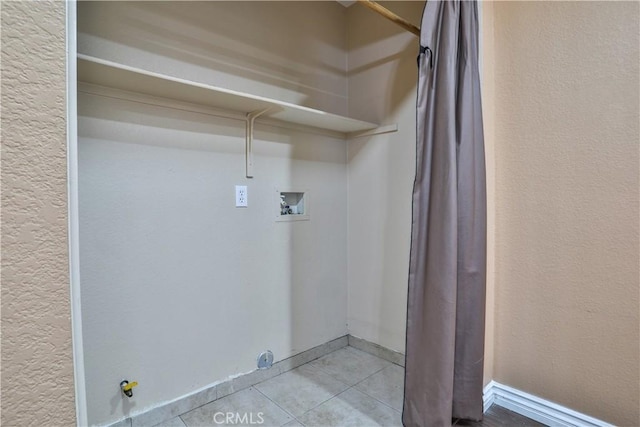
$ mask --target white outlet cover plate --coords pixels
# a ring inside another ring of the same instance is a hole
[[[235,206],[238,207],[247,207],[248,205],[248,199],[247,186],[240,185],[236,185],[235,188]]]

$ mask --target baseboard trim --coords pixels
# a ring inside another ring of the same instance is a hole
[[[277,362],[271,368],[264,370],[256,370],[235,376],[224,381],[215,383],[202,389],[169,402],[164,402],[154,407],[142,411],[129,417],[106,425],[110,427],[150,427],[171,419],[181,414],[236,392],[247,388],[285,372],[289,371],[348,345],[348,336],[345,335]]]
[[[400,366],[404,367],[405,361],[405,355],[399,352],[387,348],[380,345],[352,335],[348,335],[348,345],[360,350],[378,357]]]
[[[511,387],[504,385],[492,380],[484,389],[484,409],[485,413],[493,404],[500,406],[546,425],[553,427],[613,427],[613,425],[606,422],[589,416],[552,402]]]
[[[151,426],[172,418],[189,410],[248,387],[325,355],[348,345],[402,366],[404,365],[404,355],[358,337],[347,335],[308,350],[276,363],[271,369],[264,371],[255,371],[236,377],[167,403],[112,424],[111,427],[136,427]],[[551,427],[614,427],[613,425],[525,392],[499,383],[492,380],[483,390],[483,408],[485,412],[494,404],[502,407]]]

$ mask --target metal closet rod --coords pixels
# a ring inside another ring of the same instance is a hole
[[[420,35],[420,28],[412,24],[408,21],[401,17],[374,1],[368,0],[358,0],[359,3],[368,8],[372,10],[395,23],[403,28],[419,37]]]

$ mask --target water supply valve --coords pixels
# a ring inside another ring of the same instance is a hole
[[[133,396],[133,388],[137,386],[139,384],[135,381],[130,382],[127,380],[123,380],[120,384],[121,392],[122,390],[123,394],[130,398]]]

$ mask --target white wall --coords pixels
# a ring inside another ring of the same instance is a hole
[[[416,58],[419,44],[418,38],[363,7],[354,6],[348,9],[349,73],[349,112],[351,116],[367,120],[398,124],[398,132],[350,140],[348,147],[348,185],[349,201],[348,224],[349,241],[348,245],[349,285],[348,312],[349,332],[354,335],[404,353],[411,221],[411,196],[415,170],[415,111],[417,72]],[[386,2],[385,6],[419,26],[423,2]]]
[[[85,94],[79,98],[81,257],[82,301],[89,417],[91,423],[107,423],[144,410],[239,373],[255,369],[257,353],[270,348],[279,360],[347,333],[347,158],[345,141],[327,136],[257,125],[254,143],[254,180],[244,178],[244,122]],[[81,52],[177,75],[196,73],[205,80],[225,81],[229,87],[341,112],[346,109],[345,9],[333,2],[280,4],[192,3],[118,3],[80,3],[79,44]],[[311,221],[275,222],[277,186],[311,191]],[[139,381],[133,400],[123,400],[117,385],[123,377]],[[248,185],[249,208],[234,208],[234,185]],[[222,65],[212,59],[226,56],[237,63]],[[207,74],[202,67],[214,67]]]

